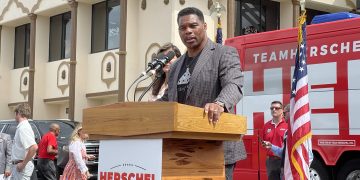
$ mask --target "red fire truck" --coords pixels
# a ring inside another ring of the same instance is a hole
[[[311,173],[314,179],[336,179],[340,180],[360,178],[360,18],[350,19],[307,26],[307,53],[309,84],[309,94],[311,113],[311,120],[313,136],[312,140],[314,159],[311,166]],[[247,116],[248,126],[248,132],[243,139],[248,153],[248,158],[237,163],[234,174],[234,179],[267,179],[265,163],[266,157],[265,149],[261,147],[258,138],[264,123],[272,118],[269,109],[271,101],[279,100],[287,104],[290,98],[291,80],[294,69],[294,60],[296,55],[297,37],[297,28],[254,34],[228,39],[226,44],[237,48],[240,56],[242,68],[244,72],[244,96],[237,106],[237,113]]]

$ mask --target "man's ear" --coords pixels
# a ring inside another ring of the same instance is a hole
[[[208,23],[204,22],[204,30],[207,30],[207,24]]]

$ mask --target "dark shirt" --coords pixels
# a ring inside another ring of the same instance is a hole
[[[193,57],[189,57],[186,52],[185,58],[179,73],[177,85],[178,101],[179,103],[184,104],[185,104],[187,91],[191,76],[200,54],[202,53],[200,52],[197,56]]]

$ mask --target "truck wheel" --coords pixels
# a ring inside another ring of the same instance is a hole
[[[312,164],[311,162],[310,171],[310,179],[313,180],[327,180],[329,179],[329,175],[326,168],[324,164],[316,158],[314,157]]]
[[[355,159],[347,162],[343,165],[339,171],[338,175],[338,179],[341,180],[347,180],[360,179],[360,159]]]

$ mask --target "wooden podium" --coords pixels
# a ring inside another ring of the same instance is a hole
[[[85,132],[89,134],[91,139],[105,140],[106,139],[159,139],[163,139],[162,179],[225,179],[224,156],[222,141],[227,140],[240,140],[241,135],[246,134],[246,118],[241,116],[225,113],[221,115],[220,120],[215,127],[209,124],[207,117],[202,108],[179,104],[174,102],[141,102],[139,103],[131,102],[120,103],[84,109],[83,114],[83,128]]]

